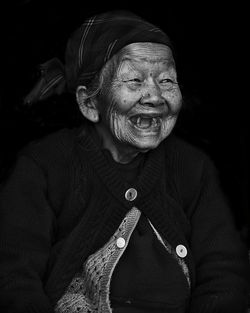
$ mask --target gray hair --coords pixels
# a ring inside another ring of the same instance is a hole
[[[112,80],[118,71],[119,65],[123,57],[127,52],[128,50],[127,46],[125,46],[116,54],[109,60],[108,60],[102,68],[94,77],[87,87],[87,98],[88,100],[96,97],[101,94],[105,94],[105,92],[110,84]]]

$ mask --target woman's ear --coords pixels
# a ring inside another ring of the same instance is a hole
[[[78,86],[76,92],[76,99],[79,106],[79,108],[84,117],[93,122],[96,123],[99,121],[99,113],[97,109],[96,105],[93,99],[88,97],[87,90],[88,89],[84,86]]]

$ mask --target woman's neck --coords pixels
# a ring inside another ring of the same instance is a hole
[[[114,142],[113,138],[102,128],[98,127],[98,124],[95,124],[95,127],[98,134],[101,139],[102,143],[102,147],[108,150],[111,154],[113,158],[117,163],[121,163],[125,164],[130,162],[141,152],[147,152],[145,151],[140,151],[134,147],[117,142]]]

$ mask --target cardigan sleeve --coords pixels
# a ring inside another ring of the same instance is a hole
[[[235,225],[232,213],[224,196],[217,175],[215,167],[209,159],[205,159],[203,166],[203,170],[198,195],[195,201],[194,208],[191,218],[192,231],[191,242],[191,246],[196,268],[196,283],[192,295],[191,306],[190,313],[245,313],[247,309],[247,296],[249,268],[246,246],[241,240]]]
[[[53,312],[50,302],[43,289],[43,280],[50,251],[53,231],[54,216],[46,197],[46,178],[42,170],[33,159],[24,155],[19,158],[15,167],[10,177],[2,189],[0,195],[0,311],[7,313],[26,313],[30,312],[43,313]]]

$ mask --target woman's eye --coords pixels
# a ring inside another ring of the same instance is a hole
[[[161,83],[174,83],[174,81],[168,78],[166,79],[161,80]]]
[[[164,79],[160,80],[160,83],[161,85],[169,90],[173,89],[177,84],[178,86],[178,83],[169,78]]]
[[[129,82],[132,82],[141,83],[141,80],[138,78],[132,78],[134,79],[130,79]]]

